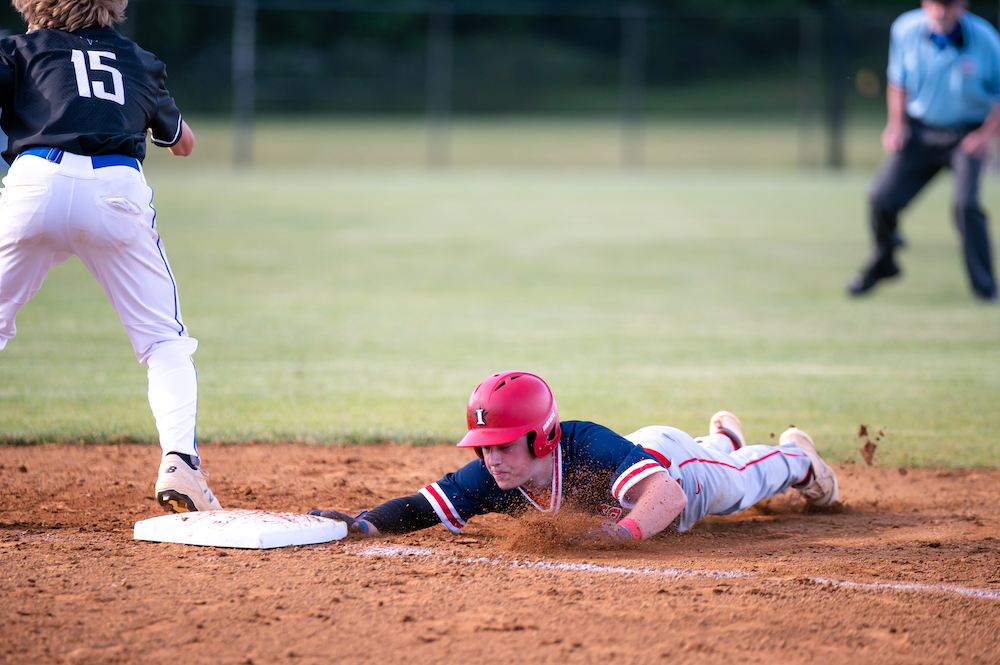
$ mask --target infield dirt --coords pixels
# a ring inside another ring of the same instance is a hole
[[[842,503],[828,512],[810,512],[791,494],[774,498],[738,515],[707,519],[685,534],[663,533],[633,549],[609,550],[575,548],[547,536],[544,520],[516,521],[501,515],[472,519],[459,536],[440,526],[406,536],[260,551],[200,547],[133,541],[134,522],[163,513],[151,496],[160,449],[144,445],[0,447],[0,663],[437,663],[808,663],[1000,663],[1000,471],[887,468],[837,464]],[[468,461],[470,452],[449,446],[322,447],[249,444],[200,446],[212,487],[224,507],[301,512],[320,507],[356,511],[414,491]]]

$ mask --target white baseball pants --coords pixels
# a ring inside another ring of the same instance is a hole
[[[696,439],[676,428],[665,426],[648,426],[626,436],[628,440],[669,461],[668,473],[679,482],[688,499],[688,504],[671,526],[675,531],[686,531],[705,516],[730,514],[746,509],[763,499],[785,492],[792,486],[806,480],[811,463],[805,453],[792,444],[775,446],[751,445],[735,450],[731,440],[722,433]]]
[[[191,356],[197,348],[197,340],[189,337],[181,316],[176,286],[155,222],[151,191],[140,168],[118,165],[95,168],[92,158],[54,150],[52,160],[32,155],[22,155],[11,165],[0,192],[0,350],[16,335],[15,314],[37,293],[50,269],[76,254],[101,286],[124,325],[139,362],[148,366],[149,402],[156,421],[162,450],[196,455],[195,432],[197,405],[197,376]]]

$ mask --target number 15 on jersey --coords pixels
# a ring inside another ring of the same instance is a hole
[[[116,54],[108,51],[84,51],[73,48],[71,57],[74,66],[79,93],[81,97],[91,98],[92,97],[115,102],[120,105],[125,105],[125,100],[123,78],[119,70],[110,65],[104,63],[101,59],[116,60]],[[90,80],[90,72],[98,71],[109,72],[112,78],[112,88],[108,92],[105,81],[100,80]],[[87,67],[89,59],[89,73]]]

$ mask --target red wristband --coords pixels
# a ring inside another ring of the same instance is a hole
[[[625,527],[632,535],[633,539],[639,541],[643,540],[643,533],[639,524],[634,520],[630,518],[624,518],[618,522],[619,525]]]

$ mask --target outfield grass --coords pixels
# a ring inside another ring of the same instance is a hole
[[[764,443],[792,423],[808,430],[832,460],[857,459],[859,424],[884,428],[878,454],[882,464],[998,465],[1000,457],[1000,307],[980,305],[968,292],[947,210],[947,182],[943,179],[918,201],[905,223],[904,279],[859,302],[845,298],[842,287],[866,256],[863,199],[870,171],[831,174],[757,168],[666,168],[631,174],[603,168],[472,168],[428,173],[418,169],[347,169],[281,159],[279,167],[236,173],[205,163],[220,156],[211,153],[185,171],[152,158],[146,171],[155,189],[158,222],[178,281],[185,320],[202,345],[195,357],[200,379],[199,440],[455,441],[464,429],[464,401],[477,382],[493,371],[516,367],[536,371],[552,383],[564,418],[590,418],[624,432],[652,423],[673,424],[699,435],[713,412],[722,407],[741,415],[749,438]],[[0,436],[11,443],[71,439],[156,441],[153,420],[145,400],[145,375],[101,290],[75,258],[53,270],[41,291],[17,318],[19,334],[0,355]],[[983,191],[989,209],[1000,210],[1000,189],[989,175]]]
[[[823,128],[816,124],[800,124],[794,116],[728,118],[706,117],[676,119],[651,119],[642,126],[642,162],[652,169],[727,168],[793,169],[800,165],[819,166],[824,162],[826,140]],[[619,119],[567,119],[541,117],[533,119],[515,118],[455,119],[448,134],[450,165],[456,168],[536,168],[613,169],[622,165],[622,127]],[[378,169],[423,168],[427,163],[428,136],[426,123],[420,119],[349,118],[332,121],[324,118],[261,118],[254,136],[254,158],[259,167]],[[233,133],[227,120],[197,119],[191,121],[197,138],[196,153],[186,160],[173,159],[165,150],[151,150],[146,162],[151,169],[230,168],[233,155]],[[847,126],[844,135],[845,163],[852,168],[873,168],[881,156],[878,137],[885,118],[857,114]]]

